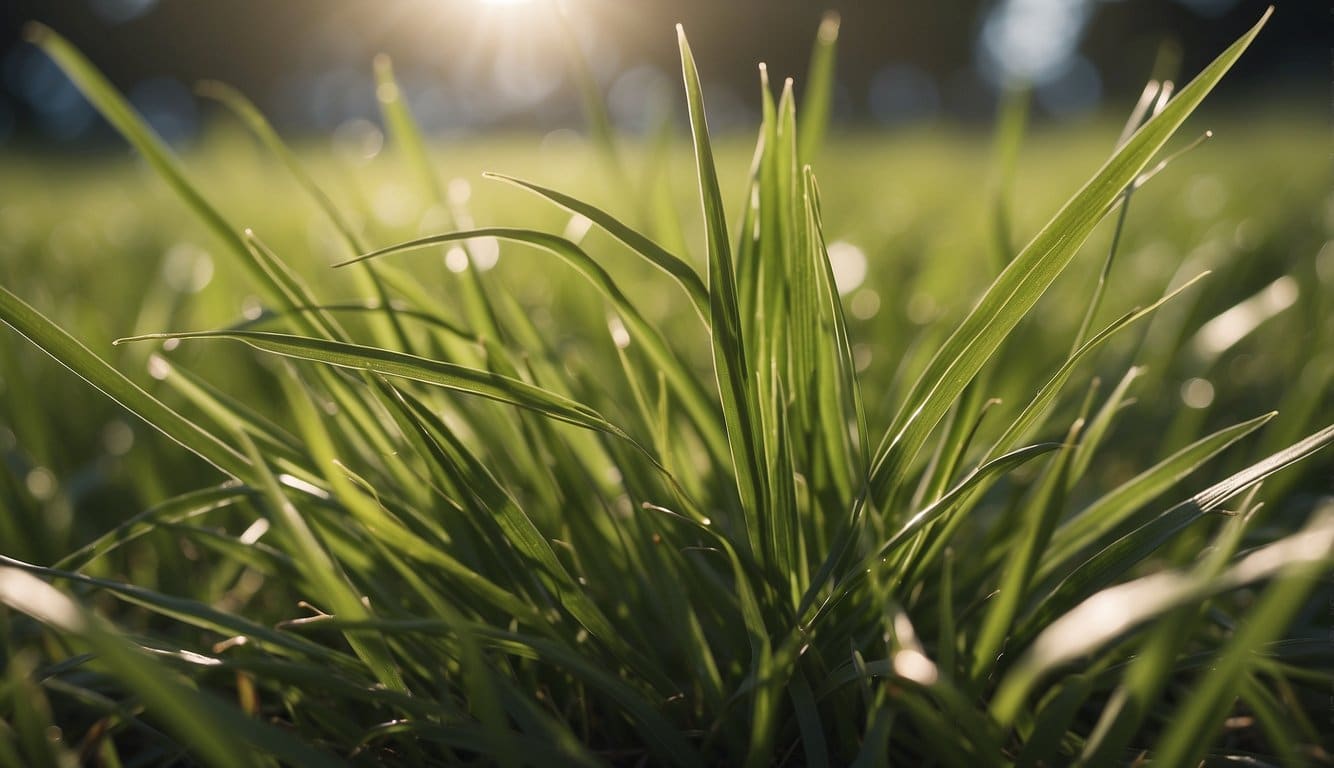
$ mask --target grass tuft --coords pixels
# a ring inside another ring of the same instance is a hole
[[[244,192],[185,169],[210,154],[175,155],[85,57],[52,30],[24,28],[141,156],[175,200],[115,200],[149,218],[138,238],[201,238],[218,256],[215,284],[185,291],[124,240],[114,268],[79,266],[30,244],[0,205],[22,266],[1,269],[0,403],[0,761],[14,764],[415,765],[1028,765],[1317,759],[1333,658],[1311,597],[1334,569],[1334,514],[1319,464],[1333,438],[1328,399],[1334,363],[1325,260],[1252,256],[1317,252],[1326,235],[1284,201],[1242,200],[1238,222],[1186,226],[1178,168],[1245,188],[1258,174],[1173,139],[1264,26],[1270,12],[1182,89],[1154,80],[1145,90],[1107,160],[1087,178],[1042,179],[1041,147],[1022,149],[1029,97],[1018,88],[1002,104],[994,183],[974,218],[983,230],[956,255],[935,230],[968,230],[933,206],[896,230],[885,184],[839,191],[852,168],[883,174],[877,148],[826,141],[840,19],[827,14],[817,33],[807,83],[761,75],[759,140],[739,186],[724,184],[740,157],[731,140],[711,135],[699,73],[683,28],[677,26],[691,158],[661,138],[636,179],[637,148],[617,138],[573,35],[567,36],[600,170],[490,174],[478,190],[444,176],[386,56],[372,62],[393,167],[359,170],[287,145],[246,96],[216,81],[199,85],[257,142]],[[872,241],[866,285],[847,286],[848,240]],[[40,242],[62,244],[84,209],[62,207]],[[108,397],[104,403],[45,369],[36,348]],[[927,201],[938,171],[895,176]],[[86,463],[62,446],[100,441],[107,449]],[[82,279],[89,306],[69,307],[67,285]],[[123,300],[89,320],[92,293]],[[693,216],[682,216],[673,186],[690,187]],[[176,247],[160,269],[170,278],[187,256]],[[1301,201],[1323,211],[1320,180]],[[181,210],[199,226],[177,230]]]

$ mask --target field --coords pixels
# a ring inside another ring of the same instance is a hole
[[[212,90],[235,110],[179,156],[165,151],[72,51],[50,36],[42,41],[136,149],[75,156],[38,152],[0,154],[0,453],[0,764],[316,764],[1041,765],[1254,760],[1261,764],[1327,764],[1333,646],[1327,638],[1334,530],[1330,443],[1334,436],[1334,223],[1324,118],[1264,105],[1190,114],[1239,48],[1171,100],[1145,100],[1145,126],[1129,138],[1123,114],[1002,134],[952,127],[830,134],[820,147],[799,142],[824,126],[774,87],[760,135],[707,137],[699,121],[651,140],[512,135],[445,144],[422,140],[395,89],[382,87],[385,133],[282,144],[235,93]],[[335,268],[357,256],[417,238],[427,241]]]

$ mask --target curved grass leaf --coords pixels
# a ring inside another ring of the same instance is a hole
[[[986,480],[1006,474],[1038,456],[1067,447],[1062,443],[1047,442],[1021,448],[994,459],[976,468],[946,493],[906,520],[897,532],[878,549],[875,558],[879,559],[886,557],[924,527],[948,512],[961,500]]]
[[[247,331],[204,331],[173,334],[151,334],[119,339],[118,344],[145,340],[186,339],[223,339],[241,342],[259,350],[297,359],[413,380],[518,406],[557,420],[612,435],[638,445],[629,435],[586,406],[519,380],[492,373],[388,350],[327,340],[267,332]]]
[[[852,593],[858,584],[867,577],[871,570],[910,540],[926,526],[948,513],[962,500],[968,497],[979,485],[992,478],[1010,472],[1034,458],[1065,447],[1062,443],[1043,443],[1019,449],[976,468],[941,497],[910,517],[899,530],[856,566],[848,571],[835,590],[835,596],[824,602],[817,616],[831,609],[841,599]],[[811,619],[806,624],[813,624],[815,620]],[[809,591],[805,599],[811,599]]]
[[[1269,422],[1277,414],[1269,413],[1220,430],[1197,441],[1122,484],[1086,508],[1076,517],[1062,525],[1053,536],[1051,544],[1045,554],[1040,579],[1048,576],[1062,563],[1104,535],[1114,530],[1136,511],[1168,489],[1208,460]]]
[[[244,94],[226,83],[210,80],[197,83],[196,92],[200,95],[219,102],[235,115],[285,167],[304,192],[308,194],[335,227],[351,251],[359,253],[364,250],[354,229],[332,200],[317,184],[260,111]]]
[[[246,246],[240,235],[187,177],[179,161],[164,142],[102,74],[68,41],[44,25],[32,21],[25,29],[25,36],[51,57],[102,116],[136,149],[156,172],[203,222],[212,234],[219,238],[250,273],[250,277],[262,286],[267,286],[267,280],[257,266],[246,258]]]
[[[758,372],[751,370],[743,340],[737,288],[724,209],[711,147],[698,73],[683,28],[678,24],[677,30],[707,240],[711,332],[715,370],[745,527],[752,537],[749,546],[755,552],[763,551],[756,533],[763,528],[759,519],[766,509],[769,495],[765,480],[767,463],[764,450],[759,393],[753,381]]]
[[[169,438],[232,477],[244,481],[254,475],[249,460],[213,435],[154,397],[96,355],[76,339],[8,290],[0,285],[0,319],[62,365]]]
[[[661,335],[643,316],[606,271],[583,250],[565,238],[534,230],[515,228],[490,227],[429,236],[386,247],[336,265],[340,267],[363,260],[448,242],[464,241],[479,237],[490,237],[524,243],[558,256],[593,284],[614,306],[630,332],[632,342],[638,341],[659,369],[663,371],[710,449],[720,456],[726,455],[726,439],[719,427],[716,412],[696,379],[671,352]]]
[[[68,554],[54,564],[53,568],[75,571],[154,530],[157,526],[166,523],[181,523],[216,510],[228,507],[236,502],[254,495],[255,491],[245,486],[230,484],[189,492],[160,503],[132,517],[91,542]]]
[[[938,351],[912,389],[877,450],[872,473],[873,499],[883,499],[901,482],[928,435],[959,394],[1072,259],[1110,205],[1138,175],[1245,50],[1271,15],[1269,10],[1260,21],[1201,72],[1177,97],[1135,133],[1005,268],[979,302]]]
[[[1082,435],[1084,420],[1082,415],[1066,434],[1065,449],[1047,468],[1018,522],[1020,528],[1011,545],[994,594],[989,598],[987,608],[973,643],[971,677],[975,683],[980,682],[994,666],[996,659],[1004,650],[1011,627],[1028,591],[1041,554],[1064,507],[1070,470],[1077,454],[1076,446]]]
[[[507,175],[487,172],[482,175],[487,178],[506,182],[534,193],[574,213],[584,216],[633,251],[672,277],[686,292],[701,318],[707,323],[708,313],[708,291],[700,277],[690,265],[655,242],[604,211],[596,207],[558,191]]]
[[[1334,554],[1334,518],[1327,517],[1304,530],[1257,549],[1220,574],[1161,572],[1097,592],[1048,624],[1003,680],[991,704],[992,715],[1004,725],[1013,721],[1029,692],[1049,673],[1088,654],[1150,620],[1176,608],[1285,573],[1329,568]],[[1266,601],[1266,612],[1275,613],[1275,624],[1251,622],[1248,634],[1278,632],[1290,610],[1294,610],[1301,594],[1290,590],[1285,597]],[[1247,655],[1264,641],[1249,636],[1234,638]],[[1229,665],[1238,659],[1228,658]]]
[[[1198,605],[1188,605],[1170,612],[1157,621],[1132,659],[1121,683],[1106,701],[1096,725],[1085,742],[1079,758],[1083,763],[1093,765],[1110,762],[1127,748],[1153,704],[1172,679],[1174,665],[1196,633],[1196,625],[1210,604],[1204,601]],[[1256,505],[1255,498],[1260,488],[1258,484],[1252,487],[1236,516],[1225,523],[1195,570],[1203,578],[1215,577],[1224,570],[1237,551]]]
[[[242,435],[242,439],[258,471],[258,487],[269,508],[269,518],[284,537],[293,551],[292,558],[310,586],[317,591],[318,597],[311,595],[313,599],[325,604],[337,614],[356,621],[373,617],[340,564],[329,552],[302,515],[288,497],[287,493],[267,466],[253,441]],[[408,689],[399,670],[382,638],[349,638],[349,644],[384,686],[390,690],[407,693]]]
[[[327,666],[344,671],[364,671],[364,666],[347,654],[307,640],[299,636],[270,628],[195,600],[167,595],[131,584],[84,575],[76,572],[34,565],[0,554],[0,567],[9,567],[51,579],[62,579],[107,592],[119,599],[170,619],[227,637],[245,637],[247,642],[262,646],[271,652],[294,657],[307,657]],[[363,683],[370,684],[374,682],[368,679]]]
[[[1053,589],[1036,603],[1037,607],[1026,620],[1022,629],[1016,632],[1021,638],[1034,636],[1037,628],[1047,626],[1076,602],[1104,587],[1156,550],[1177,533],[1203,516],[1217,509],[1222,503],[1275,473],[1319,451],[1334,441],[1334,426],[1329,426],[1282,451],[1278,452],[1192,497],[1115,541],[1081,564]]]
[[[1008,449],[1039,427],[1049,408],[1070,377],[1078,363],[1120,331],[1151,314],[1210,273],[1205,271],[1166,294],[1152,304],[1145,307],[1129,311],[1087,340],[1068,356],[1056,372],[1039,390],[1016,418],[1010,424],[991,449],[989,455],[996,455]]]

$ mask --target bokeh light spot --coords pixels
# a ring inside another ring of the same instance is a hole
[[[827,251],[836,286],[840,294],[847,294],[859,287],[865,280],[868,268],[866,256],[860,248],[846,241],[837,241],[829,245]]]
[[[214,274],[213,260],[206,251],[190,243],[181,242],[174,245],[166,252],[162,267],[162,274],[165,281],[171,288],[182,293],[197,293],[209,284]]]
[[[1209,407],[1214,401],[1215,391],[1212,383],[1205,379],[1199,378],[1193,378],[1186,381],[1182,386],[1180,391],[1181,399],[1186,406],[1193,409],[1203,409]]]
[[[25,479],[25,486],[34,499],[41,501],[47,501],[53,497],[57,488],[57,482],[54,474],[48,469],[44,467],[37,467],[28,472]]]
[[[871,289],[867,288],[856,292],[852,298],[850,306],[851,313],[859,319],[866,320],[873,318],[879,312],[881,305],[881,299],[878,293]]]

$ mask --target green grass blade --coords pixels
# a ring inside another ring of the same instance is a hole
[[[1082,563],[1043,598],[1017,634],[1025,637],[1032,636],[1038,627],[1047,626],[1076,602],[1104,587],[1158,549],[1178,532],[1219,507],[1222,503],[1275,473],[1304,459],[1334,442],[1334,426],[1330,426],[1289,447],[1262,460],[1199,493],[1118,539]]]
[[[1055,567],[1119,526],[1132,514],[1169,489],[1208,460],[1269,422],[1277,414],[1269,413],[1222,429],[1197,441],[1122,484],[1081,511],[1078,516],[1062,525],[1054,535],[1050,547],[1044,557],[1043,578]]]
[[[573,213],[584,216],[630,249],[673,278],[686,292],[702,320],[707,321],[709,310],[708,290],[693,267],[652,240],[601,209],[558,191],[510,176],[496,173],[485,173],[483,177],[499,180],[530,191]]]
[[[1327,517],[1304,530],[1257,549],[1217,576],[1197,573],[1161,572],[1097,592],[1045,627],[1002,682],[991,704],[992,715],[1003,724],[1012,722],[1027,695],[1048,673],[1087,655],[1143,623],[1183,605],[1287,573],[1275,586],[1306,583],[1306,587],[1269,590],[1264,609],[1276,622],[1256,624],[1259,615],[1254,613],[1247,629],[1233,639],[1247,657],[1273,633],[1281,632],[1293,610],[1300,604],[1312,575],[1330,567],[1334,548],[1334,519]],[[1227,683],[1232,670],[1226,670],[1219,676]],[[1224,663],[1230,667],[1238,660],[1229,657]],[[1191,707],[1197,707],[1201,699],[1193,697]],[[1217,700],[1209,699],[1209,707]]]
[[[838,12],[830,11],[825,13],[819,26],[807,73],[807,82],[802,93],[800,120],[796,129],[799,140],[798,159],[801,166],[812,164],[822,145],[828,126],[833,103],[835,60],[840,23]]]
[[[555,667],[569,671],[605,693],[624,709],[649,744],[653,745],[671,764],[688,768],[701,765],[701,760],[679,731],[647,702],[641,692],[629,686],[609,670],[593,662],[584,655],[548,639],[530,637],[486,626],[470,625],[469,629],[483,642],[505,653],[514,653],[519,650]],[[454,631],[438,622],[422,621],[405,627],[425,631],[441,630]],[[393,628],[392,624],[380,622],[367,625],[369,629]]]
[[[392,61],[388,56],[382,54],[375,57],[373,67],[376,83],[376,95],[388,134],[401,153],[408,167],[418,178],[421,188],[429,192],[435,200],[444,204],[446,197],[438,176],[431,162],[426,142],[395,77]]]
[[[788,692],[793,704],[801,738],[805,764],[811,768],[826,768],[830,764],[825,729],[820,717],[812,689],[804,673],[798,670],[788,688]]]
[[[814,173],[807,167],[803,171],[805,209],[810,236],[809,257],[816,261],[815,276],[824,296],[818,300],[821,329],[818,337],[820,345],[821,373],[819,418],[834,484],[841,488],[845,502],[850,501],[853,488],[864,486],[867,476],[869,454],[866,415],[859,383],[857,379],[855,359],[842,304],[825,244],[819,188]],[[856,438],[849,434],[848,424],[855,426]]]
[[[974,683],[981,683],[996,664],[998,655],[1002,653],[1012,624],[1028,592],[1042,552],[1064,507],[1069,473],[1077,452],[1076,445],[1081,436],[1084,424],[1081,417],[1066,435],[1066,448],[1048,467],[1026,507],[1025,515],[1018,521],[1021,528],[1012,544],[995,593],[990,600],[972,648],[973,658],[970,673]]]
[[[549,541],[506,489],[502,487],[486,466],[467,453],[455,440],[449,447],[458,461],[467,464],[472,491],[483,509],[492,516],[507,549],[512,548],[533,568],[551,578],[560,595],[563,607],[592,635],[625,660],[660,692],[670,693],[675,691],[675,686],[654,662],[627,642],[588,594],[558,559]],[[404,394],[404,398],[420,421],[429,429],[431,425],[426,423],[429,413],[420,402]],[[448,440],[452,437],[445,430],[431,432],[432,437]]]
[[[1087,673],[1075,674],[1063,681],[1057,689],[1036,712],[1031,734],[1024,744],[1023,750],[1015,764],[1021,768],[1036,768],[1047,765],[1059,764],[1062,756],[1058,756],[1062,740],[1068,733],[1081,708],[1094,692],[1095,676]]]
[[[696,163],[708,248],[710,322],[715,370],[727,431],[729,446],[746,529],[752,536],[750,546],[753,551],[763,551],[756,536],[769,496],[765,481],[765,459],[758,392],[753,380],[757,372],[751,369],[742,336],[737,287],[729,242],[729,235],[710,141],[697,69],[682,27],[678,25],[677,29]]]
[[[1079,481],[1087,471],[1094,454],[1106,435],[1123,405],[1126,404],[1126,396],[1130,387],[1144,372],[1144,368],[1132,366],[1109,395],[1103,405],[1089,421],[1073,459],[1068,480],[1071,485]]]
[[[159,719],[205,761],[218,766],[260,766],[268,763],[261,755],[270,755],[299,765],[336,765],[342,762],[307,745],[275,727],[247,716],[206,693],[202,693],[178,676],[167,671],[107,623],[37,577],[11,567],[0,568],[0,602],[88,645],[110,671],[143,701],[155,719]]]
[[[631,335],[632,342],[638,341],[659,369],[664,371],[676,394],[710,449],[719,455],[726,455],[726,438],[719,426],[717,412],[697,380],[671,352],[666,342],[654,326],[646,320],[632,301],[622,292],[608,273],[579,247],[565,238],[534,230],[492,227],[430,236],[390,246],[361,256],[354,260],[337,265],[341,266],[363,260],[442,243],[464,240],[483,236],[524,243],[558,256],[594,285],[616,308]]]
[[[449,228],[466,227],[466,213],[461,204],[450,199],[441,183],[420,127],[410,109],[403,91],[396,78],[390,58],[382,54],[374,59],[374,71],[377,85],[376,94],[388,133],[400,151],[411,172],[418,176],[421,187],[444,214],[445,226]],[[461,248],[468,257],[468,268],[457,275],[461,290],[464,312],[470,326],[486,337],[505,341],[507,337],[488,293],[481,273],[476,267],[471,245],[464,243]]]
[[[132,517],[94,540],[65,556],[54,564],[53,568],[74,571],[83,569],[90,563],[147,534],[163,523],[181,523],[220,509],[226,508],[243,499],[254,495],[254,490],[230,483],[222,486],[189,492],[162,502]]]
[[[0,567],[14,568],[50,579],[62,579],[94,589],[104,590],[124,602],[141,607],[155,614],[225,637],[245,637],[246,641],[271,652],[296,657],[305,657],[316,661],[328,668],[336,668],[340,671],[364,672],[364,666],[350,655],[221,610],[195,600],[167,595],[130,584],[107,579],[91,577],[75,572],[38,566],[0,555]],[[360,682],[369,685],[374,682],[366,677]]]
[[[388,350],[340,342],[267,332],[247,331],[205,331],[175,334],[153,334],[117,340],[121,343],[158,339],[224,339],[238,341],[265,352],[345,368],[413,380],[518,406],[554,419],[615,436],[637,445],[629,435],[586,406],[519,380],[492,373]]]
[[[319,186],[256,106],[238,90],[222,82],[209,80],[201,82],[195,88],[199,95],[219,102],[235,115],[283,165],[302,189],[316,204],[334,226],[351,252],[359,253],[365,250],[353,226],[333,201]]]
[[[1007,474],[1031,460],[1047,453],[1065,448],[1063,443],[1048,442],[1021,448],[994,459],[976,468],[943,495],[907,519],[896,533],[883,544],[877,552],[876,558],[886,557],[923,528],[946,514],[959,502],[987,480]]]
[[[1138,652],[1132,659],[1121,683],[1108,699],[1093,730],[1085,743],[1079,759],[1085,764],[1094,765],[1110,762],[1125,750],[1157,698],[1172,679],[1173,666],[1195,632],[1195,625],[1209,607],[1208,602],[1176,609],[1158,620],[1145,638]],[[1226,522],[1196,569],[1203,578],[1215,577],[1224,570],[1240,545],[1254,507],[1254,498],[1260,486],[1254,486],[1236,515]]]
[[[925,508],[912,515],[899,529],[873,552],[847,571],[836,588],[835,595],[823,604],[821,612],[828,611],[841,599],[852,593],[874,568],[882,563],[928,525],[949,513],[959,502],[992,477],[1010,472],[1034,458],[1064,447],[1062,443],[1045,443],[1019,449],[976,468],[945,494]],[[807,603],[813,600],[812,593],[809,589],[801,604],[803,614]],[[823,576],[816,576],[811,589],[817,588]],[[827,562],[821,569],[833,569]]]
[[[1056,215],[1005,269],[933,358],[912,389],[877,452],[872,475],[873,497],[881,500],[900,483],[929,433],[968,383],[1071,260],[1116,197],[1131,183],[1246,49],[1268,19],[1268,10],[1256,25],[1203,70],[1163,111],[1144,125]]]
[[[201,376],[177,365],[161,354],[153,353],[148,360],[155,375],[161,375],[164,383],[190,402],[199,412],[206,415],[224,432],[243,430],[272,458],[306,476],[312,473],[297,441],[286,431],[235,398],[219,390]]]
[[[991,197],[991,223],[994,265],[998,272],[1008,264],[1014,255],[1012,211],[1014,182],[1020,153],[1032,109],[1032,88],[1021,84],[1007,83],[1000,96],[993,147],[994,164]]]
[[[989,455],[996,455],[1009,449],[1018,442],[1024,439],[1040,426],[1051,405],[1069,379],[1077,364],[1116,334],[1137,321],[1148,316],[1210,273],[1203,272],[1167,294],[1152,304],[1142,308],[1129,311],[1085,342],[1069,356],[1056,372],[1039,390],[1016,418],[1009,425],[990,451]]]
[[[96,355],[76,339],[5,288],[0,285],[0,319],[62,365],[169,438],[232,477],[244,481],[252,476],[252,467],[244,456],[198,425],[154,397]]]
[[[310,586],[318,590],[318,597],[312,595],[311,600],[328,606],[335,614],[354,621],[367,619],[373,616],[339,563],[333,558],[267,466],[254,443],[241,435],[252,461],[259,470],[259,488],[270,509],[269,518],[289,543],[293,559],[298,565]],[[348,637],[349,642],[359,657],[366,663],[380,683],[390,690],[407,693],[408,689],[383,639]]]

